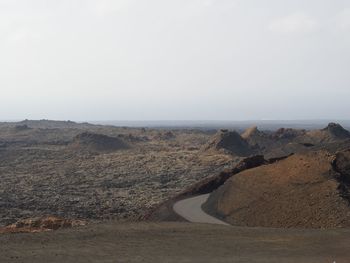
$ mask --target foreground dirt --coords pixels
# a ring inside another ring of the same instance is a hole
[[[346,263],[350,257],[350,230],[329,230],[325,231],[307,230],[285,230],[254,228],[246,228],[191,224],[187,223],[176,223],[148,224],[144,223],[132,224],[107,223],[96,225],[91,225],[79,228],[32,234],[8,234],[0,236],[0,262],[31,262],[35,263],[58,262],[75,263],[102,262],[210,262],[279,263],[283,262],[290,263],[313,263],[317,262],[326,263]]]

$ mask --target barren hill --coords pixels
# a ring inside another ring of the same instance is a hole
[[[208,151],[212,150],[217,151],[222,151],[235,155],[243,157],[248,156],[252,154],[252,151],[247,141],[242,138],[237,132],[233,131],[224,130],[220,130],[219,132],[215,134],[208,144],[204,146],[204,150]]]
[[[272,158],[285,156],[294,153],[304,152],[310,146],[299,142],[299,138],[305,134],[305,130],[301,130],[286,128],[281,128],[274,132],[265,132],[261,131],[256,127],[251,127],[242,133],[242,137],[248,142],[251,149],[254,149],[255,154],[263,154],[268,158]]]
[[[330,123],[326,128],[320,130],[316,130],[310,131],[306,134],[306,139],[308,139],[315,143],[327,143],[342,140],[350,139],[350,132],[345,129],[339,124],[334,123]]]
[[[77,149],[92,151],[112,151],[121,150],[129,148],[129,145],[126,143],[121,139],[116,137],[112,137],[105,135],[101,134],[97,134],[88,132],[84,132],[84,133],[79,134],[73,139],[72,146],[73,147]]]
[[[350,179],[350,151],[345,151],[333,156],[325,151],[319,151],[295,155],[271,165],[266,165],[237,174],[230,178],[225,184],[212,194],[205,206],[206,210],[223,218],[234,225],[246,226],[279,227],[323,228],[350,227],[349,185]]]
[[[330,123],[325,129],[313,130],[308,131],[303,129],[281,128],[273,132],[267,132],[259,131],[257,127],[251,127],[242,133],[242,137],[248,142],[250,149],[254,149],[255,153],[266,155],[267,158],[279,157],[293,153],[303,153],[310,150],[325,149],[345,149],[340,145],[345,144],[349,144],[350,136],[350,132],[344,129],[341,125],[334,123]]]

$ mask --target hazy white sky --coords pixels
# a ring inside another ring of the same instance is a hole
[[[146,0],[0,0],[0,119],[39,119],[43,118],[81,120],[176,120],[213,119],[227,120],[258,119],[296,119],[323,118],[350,119],[350,0],[342,0]]]

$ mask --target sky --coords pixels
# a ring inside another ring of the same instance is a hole
[[[350,1],[344,0],[165,0],[0,0],[0,120],[41,119],[74,120],[78,121],[95,120],[242,120],[307,119],[350,119]]]

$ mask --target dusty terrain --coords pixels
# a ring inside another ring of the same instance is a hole
[[[201,225],[185,223],[154,223],[122,224],[118,222],[105,223],[70,229],[31,234],[10,234],[0,235],[0,262],[18,263],[23,262],[37,263],[56,262],[78,263],[95,262],[199,262],[271,263],[313,263],[317,262],[326,263],[348,263],[350,256],[350,230],[305,230],[250,228],[231,227],[211,225]]]

